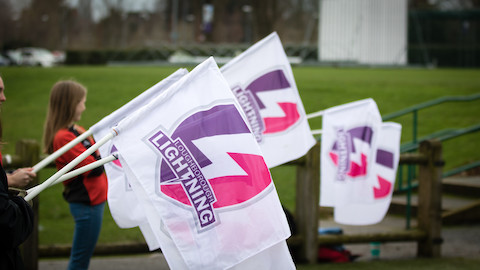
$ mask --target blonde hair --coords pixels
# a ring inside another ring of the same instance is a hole
[[[53,140],[57,131],[63,128],[68,128],[69,125],[73,123],[76,107],[79,103],[87,94],[87,89],[81,84],[72,80],[63,80],[65,81],[60,81],[54,84],[51,90],[49,104],[48,106],[46,120],[44,126],[43,142],[44,146],[44,151],[49,154],[53,153]]]

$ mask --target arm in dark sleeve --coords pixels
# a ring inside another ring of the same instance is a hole
[[[33,212],[29,204],[22,198],[18,196],[9,197],[3,184],[0,191],[0,247],[4,250],[12,249],[17,247],[26,240],[33,230]]]

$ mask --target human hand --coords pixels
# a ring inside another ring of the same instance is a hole
[[[8,186],[11,187],[22,188],[26,186],[36,177],[36,173],[33,172],[33,168],[20,168],[11,173],[7,174]]]
[[[9,195],[10,195],[12,199],[18,196],[24,199],[27,194],[27,190],[11,187],[8,188]],[[33,209],[33,200],[29,200],[31,201],[27,201],[27,202]]]

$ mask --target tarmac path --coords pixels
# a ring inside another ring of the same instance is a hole
[[[443,240],[442,249],[442,257],[447,257],[478,258],[480,255],[480,223],[475,225],[445,226],[442,229],[442,236]],[[124,270],[137,269],[148,270],[153,269],[160,270],[169,269],[168,265],[163,255],[159,252],[139,255],[103,256],[97,256],[92,258],[89,270]],[[405,226],[405,221],[403,218],[388,216],[381,223],[371,226],[346,226],[337,224],[331,220],[321,221],[321,227],[341,227],[345,233],[359,233],[371,231],[384,231]],[[416,259],[416,254],[417,246],[416,242],[394,242],[390,243],[381,243],[379,260],[406,259]],[[49,258],[47,259],[41,259],[39,263],[39,270],[63,270],[67,268],[68,258],[53,259]],[[357,261],[367,261],[372,259],[370,252],[370,243],[363,244],[350,244],[344,246],[354,254],[360,255]],[[412,226],[415,226],[414,220]]]

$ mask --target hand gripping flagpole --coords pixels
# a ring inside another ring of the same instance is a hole
[[[117,132],[112,128],[111,132],[106,135],[98,142],[93,145],[81,154],[56,173],[46,180],[41,184],[37,186],[37,188],[30,193],[25,196],[25,200],[27,201],[31,200],[63,175],[69,171],[86,158],[94,152],[101,146],[116,136]]]
[[[91,163],[80,168],[70,172],[63,175],[54,182],[51,184],[54,185],[63,182],[81,174],[101,166],[107,163],[118,159],[118,155],[115,153],[111,155]],[[38,185],[26,190],[27,194],[31,193],[41,185]]]
[[[62,147],[33,166],[33,172],[36,173],[59,157],[79,143],[94,133],[89,129],[73,140],[66,144]]]

